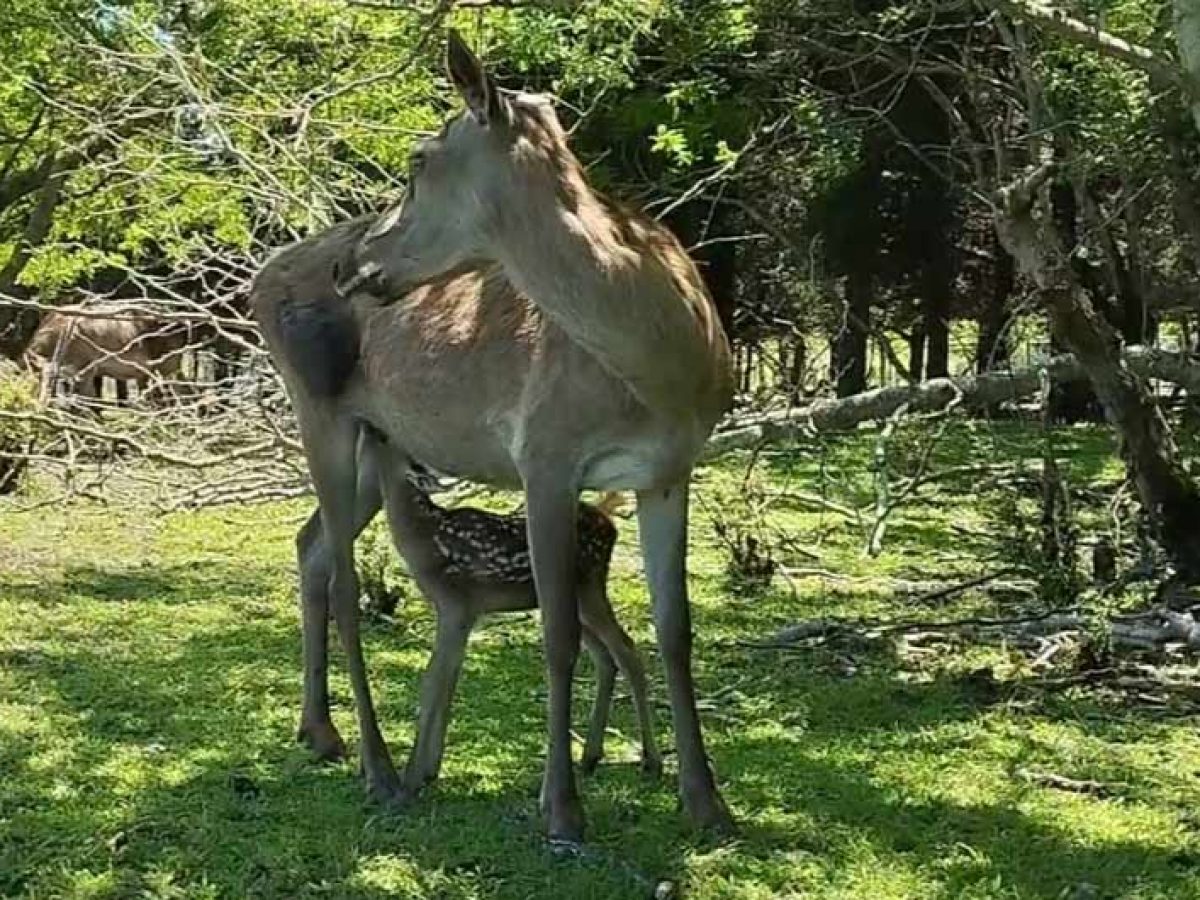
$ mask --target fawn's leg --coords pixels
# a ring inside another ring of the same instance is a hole
[[[657,746],[645,669],[641,655],[632,640],[619,623],[608,599],[605,578],[586,586],[581,594],[581,612],[585,628],[603,643],[608,653],[628,681],[638,721],[642,747],[642,769],[648,774],[658,776],[662,769],[662,758]]]
[[[318,507],[298,533],[296,541],[301,590],[301,603],[304,656],[304,701],[297,739],[308,746],[319,760],[332,760],[345,756],[345,745],[331,719],[328,690],[328,645],[329,587],[332,570],[331,559],[324,536],[321,515]],[[373,457],[365,453],[359,455],[354,515],[354,535],[358,535],[379,510],[381,502],[376,464]]]
[[[450,710],[464,658],[467,641],[477,617],[470,599],[437,576],[417,574],[418,586],[434,609],[437,621],[435,645],[423,676],[416,736],[405,771],[404,792],[410,796],[437,778],[443,757]],[[366,433],[363,445],[378,455],[378,480],[393,542],[397,550],[404,556],[405,517],[410,514],[404,499],[413,489],[405,483],[409,461],[398,449],[380,442],[376,436]]]
[[[435,646],[422,681],[419,715],[415,742],[406,769],[404,781],[406,791],[415,792],[437,779],[443,757],[451,706],[463,663],[468,639],[476,617],[463,608],[460,598],[450,597],[446,603],[434,599],[437,616],[437,629]]]
[[[356,503],[357,481],[356,447],[360,425],[345,416],[326,415],[294,402],[310,473],[318,498],[325,545],[329,560],[328,596],[338,628],[354,695],[360,733],[362,766],[370,793],[376,798],[390,801],[401,796],[401,786],[379,728],[363,656],[359,626],[359,592],[353,549],[356,532]],[[306,632],[309,627],[326,627],[311,611],[305,618]],[[311,639],[306,633],[306,647]],[[314,651],[318,642],[312,638]]]
[[[584,818],[573,770],[570,735],[572,682],[580,641],[580,622],[575,584],[576,532],[578,490],[573,480],[543,467],[538,471],[524,472],[528,537],[537,598],[541,614],[548,683],[547,725],[547,755],[540,799],[550,839],[575,842],[583,839]]]
[[[652,597],[655,625],[667,677],[676,736],[681,797],[687,814],[700,827],[727,830],[733,827],[732,817],[718,791],[706,756],[698,713],[691,667],[692,631],[686,581],[688,483],[684,481],[670,488],[638,492],[639,529],[646,575]]]
[[[605,735],[611,706],[617,668],[615,661],[603,642],[585,623],[582,628],[583,643],[592,659],[596,672],[597,684],[580,769],[585,774],[592,774],[603,757]]]

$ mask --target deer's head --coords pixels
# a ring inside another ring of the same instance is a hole
[[[445,123],[440,132],[417,143],[410,156],[408,189],[400,203],[383,215],[364,237],[360,249],[360,265],[383,277],[390,286],[403,289],[460,269],[500,258],[499,246],[520,222],[529,218],[538,197],[555,197],[555,181],[564,167],[577,172],[578,164],[565,146],[565,135],[547,97],[502,92],[458,34],[451,30],[447,48],[447,68],[452,81],[467,106],[463,112]]]

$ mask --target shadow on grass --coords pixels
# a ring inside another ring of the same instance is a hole
[[[0,720],[0,803],[0,894],[73,894],[106,877],[105,892],[118,896],[163,890],[162,878],[189,897],[213,890],[221,896],[474,896],[481,881],[500,874],[537,892],[581,878],[579,895],[628,896],[643,876],[622,858],[602,852],[565,863],[552,857],[541,842],[535,803],[543,729],[537,696],[542,669],[535,630],[524,640],[493,642],[472,653],[450,738],[449,761],[487,749],[484,764],[454,775],[402,814],[389,814],[366,802],[352,765],[316,766],[290,741],[298,702],[298,637],[291,622],[264,620],[203,630],[153,645],[131,641],[121,653],[80,645],[10,655],[7,679],[39,696],[38,713],[48,728],[27,733]],[[393,739],[409,724],[420,669],[387,656],[372,662],[374,680],[387,686],[381,713]],[[626,810],[604,797],[588,806],[594,835],[621,835]],[[376,629],[369,640],[381,650],[405,637]],[[659,791],[660,816],[675,819],[672,793]],[[608,780],[633,784],[633,772],[606,772]]]
[[[160,612],[95,645],[71,643],[16,648],[5,659],[4,685],[36,701],[37,727],[1,720],[0,894],[71,894],[102,878],[111,897],[142,893],[267,897],[344,896],[633,897],[647,895],[657,877],[680,877],[698,846],[679,814],[671,782],[645,784],[627,765],[606,766],[583,786],[594,853],[574,861],[555,860],[540,842],[536,800],[543,736],[541,655],[535,626],[500,632],[473,644],[452,721],[444,783],[400,815],[386,814],[366,803],[351,764],[319,768],[290,740],[299,698],[299,642],[293,609],[231,624],[229,615],[172,629],[180,605],[204,599],[218,582],[252,594],[278,585],[257,572],[183,568],[65,576],[64,581],[98,599],[136,600]],[[1086,881],[1180,896],[1196,876],[1195,860],[1127,841],[1087,842],[1022,809],[1019,794],[976,805],[912,794],[875,771],[875,755],[896,752],[943,727],[974,722],[991,702],[966,681],[945,678],[919,684],[899,681],[895,660],[877,655],[855,679],[832,678],[810,660],[708,646],[698,656],[698,676],[712,695],[738,696],[731,710],[710,709],[710,743],[734,806],[751,818],[742,840],[728,852],[729,878],[762,878],[773,892],[789,889],[760,871],[801,853],[831,873],[872,858],[917,868],[948,898],[985,887],[1027,897],[1060,897]],[[380,716],[397,752],[410,732],[422,655],[395,652],[424,644],[411,634],[374,627],[369,634],[372,675],[384,689]],[[756,724],[778,724],[786,733],[764,733]],[[628,729],[629,709],[623,704],[617,722]],[[592,687],[580,686],[580,714]]]
[[[233,596],[258,597],[278,582],[278,573],[268,568],[203,561],[185,564],[135,566],[116,569],[93,566],[71,566],[54,577],[37,579],[0,575],[0,598],[41,603],[56,603],[79,597],[95,600],[121,602],[190,603],[218,601]]]
[[[1195,888],[1200,855],[1176,853],[1125,840],[1088,843],[1073,837],[1068,829],[1020,810],[1018,787],[1004,805],[983,803],[976,805],[909,796],[884,780],[873,778],[870,763],[840,764],[832,761],[815,738],[804,746],[781,740],[733,740],[727,749],[755,768],[772,767],[791,787],[790,804],[810,814],[810,850],[823,856],[832,868],[848,863],[864,842],[871,846],[873,857],[902,859],[906,865],[935,875],[941,884],[937,896],[958,897],[990,884],[997,895],[1026,897],[1117,896],[1106,891],[1121,885],[1121,894],[1136,887],[1160,890],[1163,896],[1182,897]],[[739,789],[743,803],[767,808],[780,804],[778,793],[753,782]],[[1086,885],[1106,885],[1102,893],[1089,893]]]

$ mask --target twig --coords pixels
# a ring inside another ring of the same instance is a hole
[[[989,583],[1012,573],[1016,570],[1006,568],[947,586],[909,599],[911,603],[926,604],[946,599],[963,592]]]
[[[1049,772],[1039,772],[1021,768],[1014,773],[1017,777],[1036,785],[1074,793],[1080,793],[1098,797],[1111,797],[1128,788],[1128,784],[1112,783],[1108,784],[1092,780],[1076,779]]]

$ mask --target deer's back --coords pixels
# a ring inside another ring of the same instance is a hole
[[[60,363],[69,368],[79,369],[92,365],[98,372],[123,368],[125,364],[142,364],[149,358],[145,343],[145,335],[153,330],[154,324],[150,317],[121,314],[116,306],[112,317],[92,314],[81,315],[64,312],[51,312],[38,326],[27,348],[27,356],[39,363],[44,363],[58,356]]]
[[[497,514],[470,507],[443,510],[433,536],[444,574],[504,584],[531,584],[533,580],[525,517],[519,514]],[[592,505],[580,503],[577,521],[577,576],[581,578],[606,573],[616,538],[616,528],[606,515]]]

